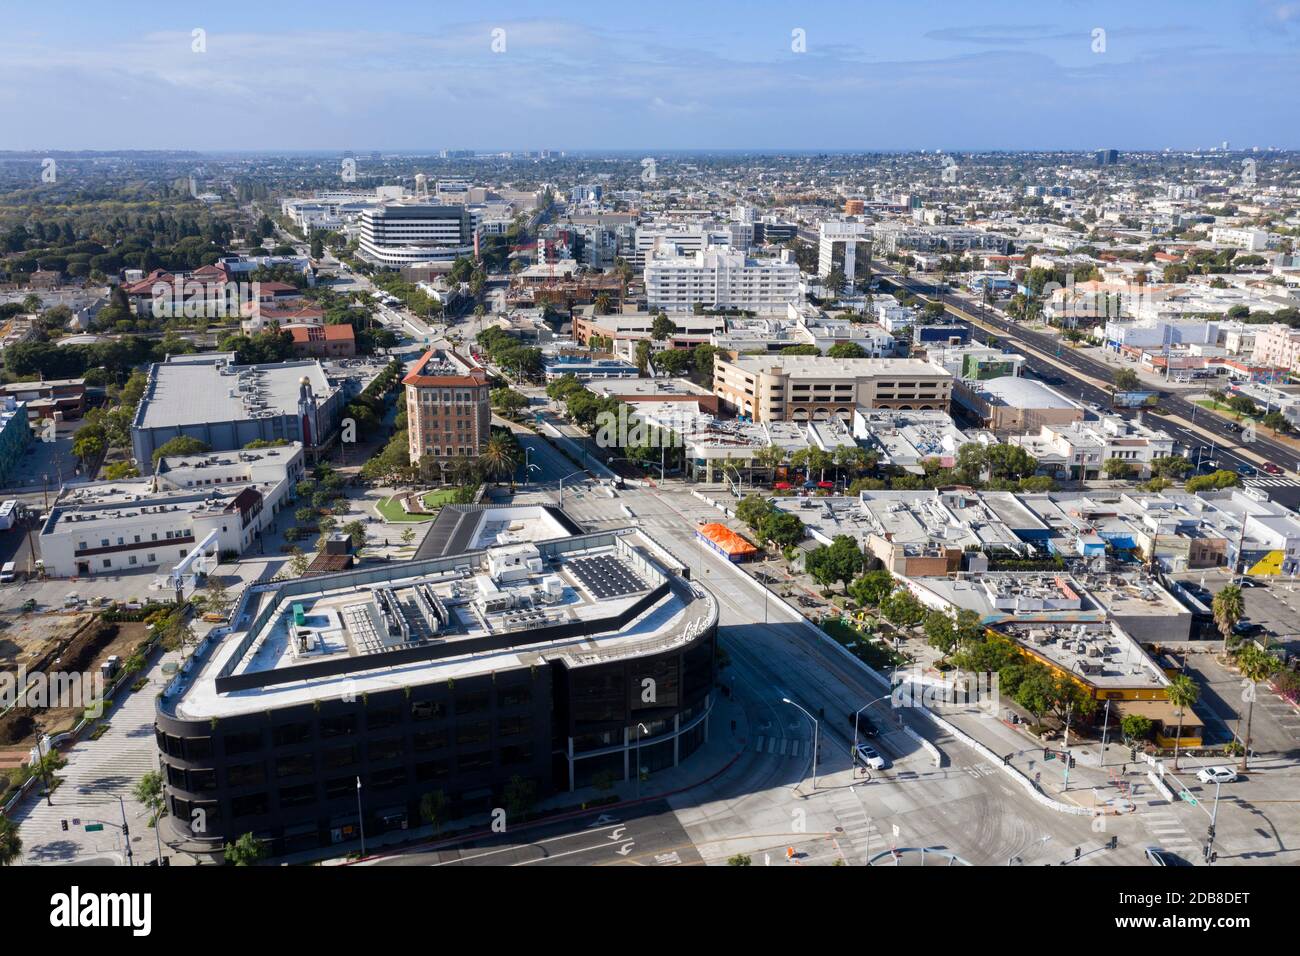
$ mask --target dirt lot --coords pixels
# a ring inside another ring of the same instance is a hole
[[[113,654],[126,661],[149,634],[144,623],[110,623],[99,621],[88,614],[68,615],[42,615],[24,615],[24,620],[0,632],[0,670],[14,674],[20,663],[31,671],[41,666],[46,671],[82,674],[86,681],[82,687],[99,688],[94,680],[102,663]],[[80,719],[83,706],[59,707],[15,707],[0,718],[0,748],[25,754],[41,733],[57,734],[71,729]],[[8,620],[10,615],[0,615],[0,620]]]

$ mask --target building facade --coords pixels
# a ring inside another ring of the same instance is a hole
[[[410,263],[433,261],[451,261],[474,253],[474,246],[472,218],[464,206],[401,202],[365,209],[360,216],[360,254],[368,260],[389,268],[397,268]]]
[[[756,422],[824,420],[835,417],[850,422],[857,406],[871,408],[924,409],[948,410],[952,395],[953,375],[933,363],[914,359],[837,359],[824,357],[779,355],[775,356],[743,356],[733,360],[715,359],[714,393],[742,417]]]
[[[710,309],[731,309],[761,313],[785,313],[789,305],[799,303],[802,299],[799,287],[800,271],[788,249],[778,259],[755,259],[733,250],[710,247],[705,250],[686,256],[657,253],[647,260],[644,272],[647,301],[650,309],[671,312],[691,312],[698,306]]]
[[[413,465],[426,460],[445,462],[458,457],[478,458],[490,437],[491,405],[487,372],[480,366],[451,349],[434,348],[422,356],[414,370],[402,380],[406,390],[409,456]]]

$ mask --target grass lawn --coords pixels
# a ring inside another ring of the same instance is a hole
[[[417,523],[432,520],[443,505],[453,502],[458,489],[450,488],[431,491],[424,494],[421,500],[426,511],[423,513],[411,514],[404,511],[397,496],[380,501],[377,506],[379,512],[388,521],[396,523]]]
[[[410,514],[404,511],[399,500],[395,497],[382,500],[377,504],[377,510],[387,521],[397,523],[416,523],[429,521],[436,517],[432,514]]]
[[[457,489],[452,488],[436,490],[427,493],[421,498],[425,508],[432,512],[435,511],[443,505],[453,502],[457,493]]]

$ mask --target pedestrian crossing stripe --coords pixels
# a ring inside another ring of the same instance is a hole
[[[1300,487],[1300,481],[1288,478],[1252,478],[1248,479],[1244,479],[1244,484],[1248,486],[1261,487]]]

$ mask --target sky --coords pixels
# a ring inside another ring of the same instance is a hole
[[[350,0],[227,0],[221,3],[49,0],[7,5],[0,42],[0,150],[175,148],[207,151],[513,149],[678,151],[691,149],[814,150],[1197,148],[1228,142],[1235,148],[1300,148],[1300,0],[1005,0],[860,0],[856,2],[692,0],[573,2]]]

